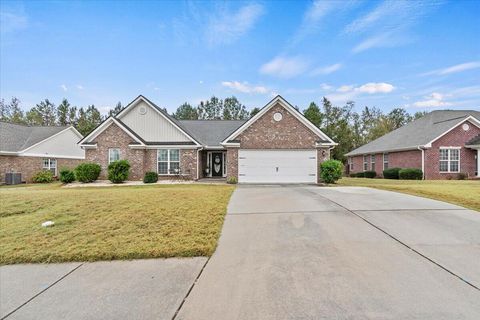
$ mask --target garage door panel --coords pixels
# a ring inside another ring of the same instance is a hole
[[[239,183],[316,183],[316,168],[317,164],[316,155],[316,150],[239,150]]]

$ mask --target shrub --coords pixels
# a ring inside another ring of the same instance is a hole
[[[113,162],[109,164],[108,169],[108,178],[111,182],[116,183],[121,183],[128,179],[130,166],[129,162],[126,160],[119,160]]]
[[[458,173],[457,178],[459,180],[463,180],[467,179],[468,175],[465,173]]]
[[[146,172],[144,177],[143,180],[144,183],[154,183],[158,181],[158,174],[155,172]]]
[[[391,168],[383,170],[383,177],[386,179],[399,179],[399,171],[402,169],[400,168]]]
[[[32,178],[32,181],[35,183],[49,183],[53,182],[54,178],[54,177],[51,171],[45,170],[37,172]]]
[[[76,180],[77,180],[84,183],[89,183],[94,181],[97,180],[99,175],[101,171],[101,169],[100,165],[93,163],[82,163],[76,167],[74,171]]]
[[[413,168],[404,168],[406,169],[401,169],[399,172],[399,178],[403,180],[422,180],[423,178],[423,173],[421,169]]]
[[[61,182],[66,184],[75,181],[75,175],[73,171],[68,169],[62,169],[60,172],[60,176],[59,178]]]
[[[237,184],[238,182],[237,178],[232,176],[228,178],[227,181],[228,184]]]
[[[363,172],[358,172],[357,174],[356,172],[356,177],[359,178],[364,178],[365,177],[365,173]]]
[[[320,176],[322,181],[326,183],[334,183],[339,179],[342,177],[343,170],[344,168],[342,162],[341,162],[337,160],[329,160],[322,162],[320,166]]]
[[[364,177],[367,178],[375,178],[376,176],[376,172],[374,171],[365,171],[364,173]]]
[[[357,177],[356,174],[357,173],[350,173],[349,176],[353,178]]]

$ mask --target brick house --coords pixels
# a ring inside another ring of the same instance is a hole
[[[5,178],[7,173],[21,173],[23,182],[31,182],[34,174],[42,170],[50,170],[57,177],[60,168],[72,168],[84,161],[85,153],[77,143],[84,137],[72,126],[67,127],[55,126],[29,126],[0,122],[0,183],[5,183]]]
[[[195,180],[205,178],[225,179],[235,177],[239,183],[318,183],[318,164],[329,158],[331,150],[336,144],[279,95],[274,98],[254,116],[247,121],[209,120],[177,120],[143,96],[139,96],[115,116],[108,118],[80,142],[81,147],[85,149],[87,161],[98,163],[102,166],[101,178],[105,178],[109,162],[124,158],[131,163],[130,180],[141,180],[146,172],[151,171],[156,172],[160,179],[170,179],[179,176]]]
[[[377,175],[381,176],[384,169],[393,167],[422,169],[425,179],[437,179],[456,178],[460,172],[470,177],[479,177],[480,157],[480,111],[439,110],[431,112],[425,116],[385,135],[346,154],[348,158],[348,169],[350,173],[365,171],[376,171]]]

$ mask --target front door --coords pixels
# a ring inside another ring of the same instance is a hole
[[[212,152],[211,170],[213,178],[214,177],[222,177],[223,175],[223,153],[221,152]]]

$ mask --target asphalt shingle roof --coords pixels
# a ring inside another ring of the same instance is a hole
[[[467,142],[466,145],[480,145],[480,135],[477,136]]]
[[[178,123],[195,137],[200,142],[204,145],[211,146],[220,146],[220,143],[227,137],[243,124],[247,121],[245,120],[179,120]]]
[[[23,150],[69,127],[62,126],[26,126],[4,122],[0,122],[0,151],[15,152]]]
[[[385,135],[346,154],[348,156],[375,153],[414,148],[427,144],[442,134],[467,117],[472,116],[480,121],[480,111],[468,110],[438,110],[429,113],[423,117],[408,124]]]

